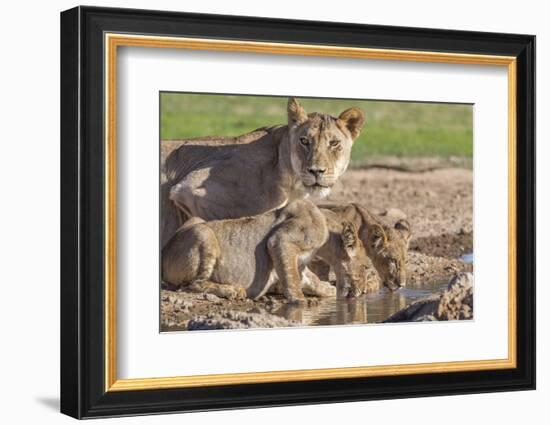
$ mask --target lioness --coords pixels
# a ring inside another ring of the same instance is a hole
[[[354,108],[347,109],[336,118],[326,114],[316,112],[308,114],[294,98],[289,98],[287,107],[288,123],[284,125],[258,129],[250,137],[242,136],[231,143],[226,138],[189,141],[172,152],[166,159],[164,169],[166,180],[161,187],[161,243],[163,247],[180,225],[190,217],[198,217],[208,221],[257,215],[284,206],[291,200],[326,196],[336,181],[348,167],[352,144],[359,135],[364,124],[364,114],[360,109]]]
[[[381,282],[391,291],[395,291],[406,284],[407,276],[407,264],[409,243],[411,236],[409,221],[402,219],[397,221],[393,227],[384,224],[373,215],[364,206],[357,204],[350,204],[346,205],[319,205],[323,214],[328,217],[332,217],[332,221],[348,221],[354,224],[368,256],[379,276]],[[363,289],[355,285],[356,292],[348,295],[356,296],[363,292],[372,292],[378,289],[373,274],[366,272],[365,278],[361,281],[364,285]],[[321,280],[328,280],[328,269],[315,261],[308,266]],[[329,264],[324,258],[321,262]]]
[[[361,285],[366,254],[355,227],[352,223],[337,221],[325,217],[314,204],[306,200],[296,200],[280,210],[267,212],[256,216],[237,219],[216,220],[207,222],[199,218],[192,218],[185,223],[168,242],[162,252],[162,268],[163,280],[173,286],[187,285],[193,291],[212,293],[225,298],[240,298],[246,296],[254,300],[263,295],[278,278],[282,286],[283,293],[289,301],[301,303],[305,300],[301,287],[302,280],[318,279],[312,274],[304,273],[304,267],[315,254],[327,262],[334,268],[337,278],[337,287],[342,291],[348,291],[356,285]]]

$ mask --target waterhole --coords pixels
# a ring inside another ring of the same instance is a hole
[[[419,299],[424,298],[435,293],[439,293],[447,287],[448,282],[433,282],[402,288],[397,291],[392,292],[384,288],[377,294],[367,294],[351,300],[345,299],[328,298],[319,300],[317,304],[306,306],[299,306],[286,304],[272,313],[297,322],[305,326],[320,325],[336,325],[378,323],[383,321],[394,313]]]

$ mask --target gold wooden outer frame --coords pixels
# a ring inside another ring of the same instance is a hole
[[[516,216],[516,58],[512,56],[503,56],[345,47],[317,45],[274,43],[134,35],[106,33],[105,38],[105,174],[105,298],[105,391],[125,391],[261,383],[384,376],[467,371],[477,371],[515,368],[517,364],[516,341],[516,288],[517,283],[516,268],[516,243],[517,239]],[[338,57],[347,58],[482,65],[505,66],[508,73],[508,277],[508,357],[504,359],[354,367],[244,373],[167,377],[161,378],[117,379],[116,366],[117,359],[116,288],[117,243],[116,238],[116,150],[117,50],[119,46],[241,52],[272,54]]]

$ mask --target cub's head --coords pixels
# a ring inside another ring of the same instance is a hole
[[[408,249],[411,235],[409,222],[403,219],[396,222],[393,227],[378,223],[372,223],[366,226],[365,231],[366,235],[362,235],[362,240],[368,244],[367,248],[370,258],[384,285],[393,292],[406,284],[407,276],[407,271]]]
[[[349,164],[352,145],[359,135],[364,124],[365,120],[363,112],[357,108],[350,108],[341,113],[338,119],[327,114],[317,113],[307,114],[304,109],[294,98],[290,98],[287,106],[290,144],[290,157],[293,171],[300,179],[308,194],[316,198],[321,198],[328,195],[333,185],[345,171]]]
[[[402,219],[391,225],[387,225],[371,214],[367,208],[358,204],[350,204],[346,205],[321,205],[321,210],[327,217],[327,224],[330,216],[333,220],[348,221],[354,224],[359,230],[358,235],[366,251],[367,255],[379,276],[381,282],[389,289],[393,291],[398,289],[406,284],[409,242],[411,238],[410,223],[406,220]],[[368,288],[369,280],[373,283],[367,266],[366,279]]]
[[[340,240],[334,250],[335,254],[333,265],[337,280],[337,293],[339,297],[354,298],[366,292],[367,286],[367,281],[366,266],[369,260],[364,246],[360,239],[356,226],[350,222],[344,221],[342,224],[342,230],[340,236]]]

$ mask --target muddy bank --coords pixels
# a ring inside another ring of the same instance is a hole
[[[227,301],[214,296],[180,291],[161,290],[161,331],[206,330],[262,328],[329,325],[341,325],[407,321],[434,320],[461,320],[471,318],[473,312],[471,302],[464,301],[465,295],[463,289],[449,291],[448,280],[444,282],[435,282],[412,284],[395,292],[391,292],[383,288],[380,292],[364,295],[352,300],[331,297],[322,299],[307,297],[308,305],[302,306],[290,304],[280,295],[268,295],[257,301],[246,300],[238,301]]]
[[[426,282],[441,281],[447,281],[456,274],[462,272],[473,272],[473,265],[465,262],[457,258],[450,258],[428,255],[410,250],[408,261],[408,282],[407,286],[415,285],[421,285]]]
[[[161,331],[225,329],[266,328],[296,326],[308,326],[327,309],[331,309],[335,317],[326,317],[322,324],[368,323],[364,304],[364,300],[340,302],[332,299],[320,299],[313,297],[306,297],[309,304],[305,307],[295,306],[287,303],[286,299],[280,295],[267,295],[256,301],[248,300],[226,300],[211,294],[198,294],[181,289],[177,290],[161,289]],[[400,292],[430,293],[433,282],[446,282],[457,273],[471,271],[473,266],[460,260],[429,256],[412,251],[409,256],[409,275],[407,287]],[[382,287],[379,294],[373,294],[370,303],[393,302],[395,307],[387,311],[385,316],[377,316],[376,322],[382,321],[405,305],[402,300],[406,298],[399,293],[391,293]]]
[[[221,313],[210,313],[204,316],[197,316],[192,318],[187,325],[187,330],[210,330],[233,329],[265,328],[284,327],[294,326],[298,323],[264,312],[258,313],[229,310]]]
[[[223,329],[238,329],[258,327],[263,328],[296,326],[298,322],[273,314],[287,303],[282,296],[266,296],[256,301],[248,300],[226,300],[211,294],[202,294],[181,290],[176,291],[161,289],[161,331],[192,330]],[[316,303],[318,299],[308,298],[309,303]]]

